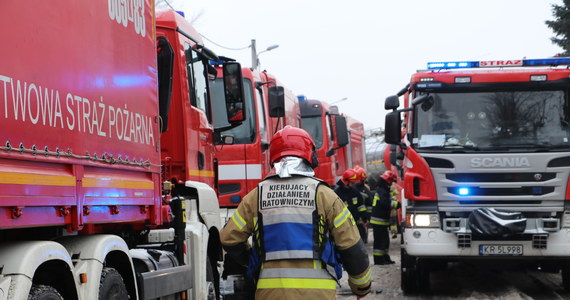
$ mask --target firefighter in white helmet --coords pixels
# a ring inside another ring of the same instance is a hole
[[[343,275],[340,260],[349,276],[348,282],[353,293],[359,296],[363,296],[369,293],[371,285],[371,271],[366,250],[357,230],[354,219],[344,204],[325,183],[313,177],[317,161],[315,145],[309,134],[302,129],[287,126],[274,135],[270,144],[270,159],[275,169],[246,196],[221,232],[221,240],[225,250],[236,260],[245,262],[245,258],[249,256],[248,275],[256,279],[256,299],[336,299],[336,279]],[[253,236],[253,248],[249,248],[246,241]]]

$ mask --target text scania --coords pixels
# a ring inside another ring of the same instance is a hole
[[[131,142],[155,146],[154,127],[153,117],[130,111],[126,104],[122,107],[115,107],[105,103],[103,97],[95,100],[71,93],[61,93],[57,90],[34,83],[17,80],[7,76],[0,75],[0,101],[4,104],[0,106],[4,110],[3,117],[9,119],[40,126],[66,129],[73,131]]]
[[[471,159],[471,167],[476,168],[484,168],[503,167],[501,168],[510,167],[530,167],[529,161],[527,157],[499,157],[493,158],[487,157],[481,158],[483,157],[476,157]]]

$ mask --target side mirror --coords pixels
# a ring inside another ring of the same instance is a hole
[[[344,116],[336,115],[335,118],[336,135],[335,136],[338,147],[342,147],[348,144],[349,144],[349,138],[347,126],[346,119]]]
[[[401,143],[401,125],[400,112],[394,111],[387,114],[385,118],[385,141],[387,144],[398,145]]]
[[[427,111],[430,110],[433,105],[433,97],[430,95],[425,94],[417,97],[412,100],[412,104],[413,106],[420,105],[423,111]]]
[[[223,64],[224,92],[225,96],[227,119],[232,124],[241,122],[245,120],[245,105],[243,87],[243,80],[240,63],[235,62],[228,62]]]
[[[270,117],[275,117],[279,118],[285,116],[285,92],[283,86],[270,86],[268,89],[268,99],[269,113]]]
[[[261,144],[261,148],[262,152],[264,152],[269,149],[270,145],[270,143],[266,141],[262,141]]]
[[[399,97],[395,95],[394,95],[386,98],[384,108],[385,106],[385,110],[391,110],[396,109],[400,106]]]

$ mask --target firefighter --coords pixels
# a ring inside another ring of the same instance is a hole
[[[368,232],[369,218],[372,213],[372,201],[374,197],[374,192],[371,191],[366,181],[367,179],[367,174],[365,170],[361,167],[357,165],[353,169],[356,171],[359,181],[355,186],[362,196],[366,209],[366,222],[364,222],[363,227],[361,232],[361,237],[365,243],[369,242],[368,241]]]
[[[390,242],[389,233],[391,209],[400,207],[400,203],[391,199],[390,194],[390,188],[392,183],[396,181],[396,176],[393,172],[388,170],[383,173],[380,177],[373,201],[372,215],[370,222],[373,226],[373,231],[374,239],[373,250],[374,264],[377,265],[394,264],[395,262],[391,260],[388,252]]]
[[[371,285],[371,270],[365,247],[359,236],[354,219],[343,203],[325,183],[313,177],[317,161],[315,145],[310,135],[302,129],[287,126],[275,134],[269,144],[270,160],[274,167],[268,176],[244,198],[231,218],[221,232],[221,242],[228,254],[243,265],[248,265],[248,275],[256,280],[256,299],[336,299],[336,279],[341,278],[343,265],[349,276],[348,283],[353,293],[359,296],[363,296],[369,293]],[[253,246],[249,249],[247,241],[252,236]]]
[[[365,240],[364,236],[365,232],[365,225],[367,225],[369,219],[369,215],[366,211],[366,206],[364,202],[363,197],[356,187],[360,179],[357,173],[354,169],[348,169],[343,172],[342,178],[340,178],[334,191],[343,201],[357,222],[357,227],[363,241]]]

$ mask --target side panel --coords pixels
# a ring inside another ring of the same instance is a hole
[[[2,145],[0,149],[0,196],[4,199],[0,208],[6,217],[0,221],[0,228],[5,228],[65,225],[69,231],[80,230],[84,224],[110,222],[137,222],[151,224],[161,224],[159,178],[160,166],[159,143],[157,92],[156,50],[154,38],[154,10],[152,1],[58,1],[41,2],[25,0],[4,2],[0,11],[0,26],[3,38],[12,41],[0,50],[0,121]]]

